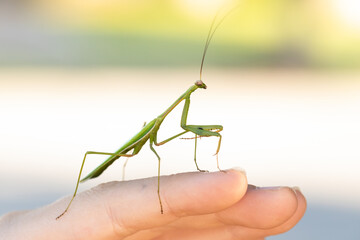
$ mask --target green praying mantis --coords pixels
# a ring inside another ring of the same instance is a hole
[[[160,211],[163,215],[163,207],[160,194],[160,157],[154,148],[154,145],[159,146],[164,144],[186,133],[191,132],[195,134],[195,137],[189,138],[195,140],[195,147],[194,160],[197,170],[204,172],[198,166],[196,159],[197,138],[214,136],[219,138],[216,152],[217,168],[221,171],[218,160],[218,155],[220,148],[222,137],[219,132],[223,130],[223,126],[219,125],[188,125],[187,122],[188,113],[190,105],[190,97],[192,93],[198,89],[206,89],[207,87],[205,83],[201,80],[202,74],[202,70],[205,57],[209,44],[217,28],[222,22],[234,9],[233,7],[214,27],[218,13],[214,18],[207,36],[200,67],[200,80],[198,80],[175,101],[172,105],[156,118],[144,125],[142,129],[119,149],[114,153],[90,151],[86,152],[83,159],[77,181],[74,193],[69,203],[63,213],[60,214],[56,219],[61,218],[68,210],[76,195],[78,189],[79,183],[97,177],[103,173],[113,162],[121,157],[132,157],[138,154],[146,142],[149,141],[151,150],[156,156],[158,160],[157,194],[160,206]],[[185,100],[181,118],[181,127],[184,131],[158,143],[157,134],[159,129],[163,121],[174,108],[183,101]],[[81,180],[81,175],[86,158],[89,154],[108,155],[109,157],[104,162],[82,179]],[[126,163],[125,161],[124,168]]]

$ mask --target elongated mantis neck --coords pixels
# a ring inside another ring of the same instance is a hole
[[[175,101],[171,106],[160,115],[159,114],[158,118],[162,118],[164,119],[178,104],[187,97],[191,95],[191,93],[198,89],[200,87],[194,84]]]
[[[205,88],[207,88],[206,84],[201,81],[203,80],[197,80],[194,84],[173,103],[167,110],[157,117],[159,118],[163,118],[162,120],[178,105],[181,101],[189,97],[193,92],[199,88],[207,89]]]
[[[181,101],[189,97],[193,92],[199,88],[207,89],[205,88],[207,88],[206,84],[201,81],[203,80],[197,80],[194,84],[173,103],[165,112],[158,116],[158,118],[163,118],[162,120],[178,105]]]

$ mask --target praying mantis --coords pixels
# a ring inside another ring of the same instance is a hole
[[[220,133],[223,129],[223,125],[188,125],[187,122],[188,113],[190,105],[190,97],[192,93],[198,89],[206,89],[207,87],[205,83],[201,80],[202,76],[202,70],[205,57],[209,44],[217,28],[222,22],[234,9],[233,7],[215,26],[216,19],[218,14],[214,17],[209,31],[207,37],[202,57],[200,69],[200,80],[198,80],[175,101],[172,105],[156,118],[144,125],[142,129],[119,149],[114,153],[91,151],[86,152],[83,159],[77,181],[74,193],[64,212],[59,215],[56,219],[60,218],[67,212],[73,201],[77,193],[79,183],[97,177],[103,173],[113,162],[121,157],[132,157],[138,154],[146,142],[149,141],[151,150],[156,156],[158,160],[157,192],[161,215],[164,212],[160,194],[160,164],[161,158],[153,147],[162,145],[186,133],[191,132],[195,134],[195,137],[189,138],[195,140],[195,145],[194,162],[198,171],[205,172],[198,167],[196,159],[197,138],[204,137],[210,137],[214,136],[219,138],[217,148],[215,153],[217,162],[217,168],[221,171],[218,160],[218,154],[220,149],[222,137]],[[182,113],[180,125],[183,131],[165,140],[158,142],[157,135],[159,129],[163,121],[174,108],[180,104],[183,100],[185,101]],[[86,158],[89,154],[105,155],[109,156],[104,162],[82,179],[81,180],[81,175]],[[124,168],[126,163],[125,161]]]

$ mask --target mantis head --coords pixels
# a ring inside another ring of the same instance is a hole
[[[206,89],[208,87],[205,85],[206,84],[201,81],[203,80],[197,80],[195,83],[196,86],[200,88]]]

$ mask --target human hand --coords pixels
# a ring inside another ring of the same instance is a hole
[[[306,200],[299,190],[286,187],[260,188],[247,184],[245,173],[235,170],[230,170],[223,172],[204,173],[200,172],[185,173],[161,177],[161,187],[160,192],[164,208],[164,214],[160,214],[160,209],[157,194],[157,177],[121,182],[112,182],[101,184],[96,187],[78,194],[74,200],[68,212],[58,220],[54,220],[66,207],[71,197],[67,197],[56,202],[38,209],[11,213],[0,218],[0,239],[34,239],[38,240],[47,239],[57,240],[68,239],[104,240],[121,239],[129,240],[166,239],[216,239],[229,240],[236,239],[259,240],[271,235],[282,233],[292,228],[302,217],[306,208]]]

